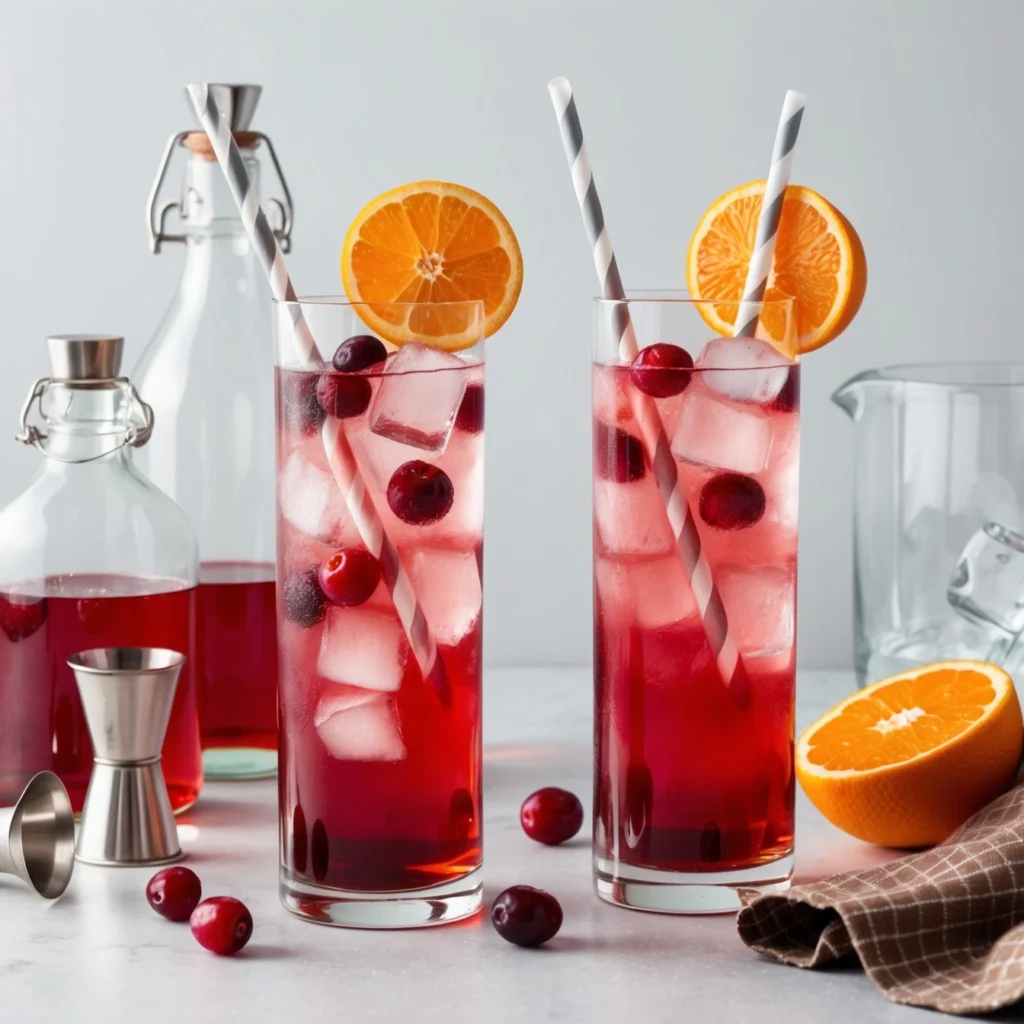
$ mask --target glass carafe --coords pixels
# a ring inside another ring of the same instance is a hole
[[[277,662],[275,611],[274,357],[268,286],[205,133],[182,132],[170,138],[150,201],[150,233],[155,252],[167,241],[182,242],[185,256],[181,281],[167,313],[135,369],[135,378],[153,407],[160,429],[143,455],[143,470],[187,511],[196,527],[200,544],[199,629],[200,718],[206,776],[213,778],[251,778],[273,774],[276,768]],[[258,147],[264,146],[281,177],[269,138],[247,130],[260,90],[254,86],[214,86],[222,109],[230,116],[250,179],[259,185]],[[158,209],[159,192],[171,156],[183,146],[189,152],[181,198]],[[280,239],[286,249],[292,208],[282,179]],[[175,209],[182,228],[176,235],[165,231],[166,216]]]
[[[950,658],[1001,658],[988,631],[960,616],[950,604],[946,593],[960,555],[969,539],[989,521],[1020,532],[1024,525],[1024,364],[965,363],[897,366],[863,372],[840,387],[832,397],[855,423],[854,522],[854,629],[855,665],[860,685],[926,662]]]
[[[0,804],[13,803],[29,779],[40,770],[54,770],[66,786],[76,812],[81,810],[93,763],[93,750],[68,656],[85,649],[119,646],[164,647],[182,652],[188,657],[179,681],[163,751],[163,768],[173,808],[179,812],[194,803],[202,782],[194,658],[198,549],[195,534],[183,510],[144,477],[133,464],[133,452],[148,441],[153,425],[151,412],[127,378],[119,377],[123,340],[115,337],[62,336],[48,339],[52,374],[36,382],[23,411],[21,440],[36,447],[46,458],[28,485],[0,510],[0,774]],[[46,425],[30,425],[36,402]]]

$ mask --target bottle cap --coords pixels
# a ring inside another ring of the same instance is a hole
[[[50,336],[46,339],[51,366],[51,379],[55,381],[87,381],[91,382],[108,381],[118,378],[120,372],[124,341],[123,337],[108,335],[87,335],[70,334]]]

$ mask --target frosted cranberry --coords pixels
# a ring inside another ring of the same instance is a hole
[[[253,922],[250,912],[242,902],[232,897],[216,896],[205,900],[198,904],[190,918],[191,930],[197,941],[206,949],[220,955],[233,955],[242,949],[250,939],[253,929]]]
[[[201,882],[197,875],[186,867],[176,866],[163,869],[155,874],[149,881],[146,888],[146,897],[151,907],[159,914],[168,920],[180,922],[189,920],[192,913],[201,900]]]
[[[320,376],[311,372],[282,370],[280,380],[280,397],[282,418],[287,427],[305,434],[314,434],[322,425],[326,415],[318,399],[317,390]]]
[[[492,923],[500,935],[509,942],[525,947],[535,947],[553,938],[560,928],[563,920],[563,914],[559,903],[552,895],[542,890],[526,885],[517,885],[503,891],[494,901],[491,912]]]
[[[314,566],[296,573],[285,581],[283,599],[285,616],[291,621],[304,628],[309,628],[324,618],[326,613],[326,597],[320,585],[318,567]]]
[[[317,401],[326,414],[341,419],[349,418],[361,415],[369,405],[372,395],[372,389],[369,379],[359,376],[342,376],[335,374],[323,374],[319,378],[316,388]]]
[[[781,390],[770,404],[770,408],[785,412],[792,412],[798,408],[800,396],[800,371],[798,366],[794,366],[789,369],[786,381]]]
[[[693,359],[687,351],[679,346],[667,343],[657,343],[640,350],[632,361],[630,375],[632,383],[641,391],[651,396],[661,398],[674,396],[683,392],[689,384],[692,377]]]
[[[345,548],[337,551],[319,568],[318,579],[320,587],[327,599],[336,605],[344,607],[358,606],[366,602],[376,589],[381,577],[380,562],[366,550],[361,548]]]
[[[455,420],[455,428],[474,435],[483,431],[484,422],[484,386],[479,384],[469,384],[466,389]]]
[[[335,370],[347,373],[358,372],[385,361],[388,353],[383,343],[373,335],[360,335],[351,337],[345,341],[337,348],[332,361]]]
[[[520,813],[521,825],[528,836],[538,842],[548,845],[557,845],[570,839],[578,833],[582,825],[584,813],[580,800],[572,793],[556,787],[546,787],[531,794],[522,805]]]
[[[595,464],[598,475],[604,479],[624,483],[638,480],[644,477],[646,470],[646,462],[643,447],[639,439],[617,427],[612,427],[598,421],[595,425],[594,452]]]
[[[728,530],[747,528],[758,522],[764,514],[766,506],[765,494],[761,486],[756,480],[738,473],[725,472],[711,478],[704,486],[701,492],[699,509],[702,519],[709,525],[717,529]]]
[[[48,611],[48,603],[46,599],[31,599],[27,598],[16,600],[0,596],[0,627],[12,643],[26,639],[35,633],[47,619]]]
[[[397,518],[410,525],[426,525],[437,522],[448,513],[454,501],[454,488],[451,480],[442,469],[420,460],[413,460],[400,466],[394,471],[387,488],[388,505]]]

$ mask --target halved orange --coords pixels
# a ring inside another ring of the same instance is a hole
[[[806,795],[830,822],[858,838],[886,846],[915,847],[939,843],[975,812],[1007,789],[1014,780],[1024,740],[1021,708],[1011,677],[997,665],[966,660],[934,663],[875,683],[844,700],[801,734],[795,752],[796,774]]]
[[[812,189],[790,184],[786,193],[765,301],[787,296],[796,300],[797,327],[796,352],[785,351],[787,330],[782,310],[766,310],[761,321],[762,330],[788,356],[817,349],[838,336],[848,326],[861,305],[866,288],[867,270],[864,250],[856,231],[839,210]],[[687,287],[694,298],[734,302],[742,299],[748,265],[754,250],[757,222],[762,204],[765,181],[754,181],[725,193],[709,207],[693,235],[687,255]],[[696,308],[711,328],[723,335],[731,334],[736,307],[701,305]]]
[[[345,236],[341,257],[341,277],[349,301],[373,304],[360,311],[371,327],[387,340],[399,345],[419,340],[453,352],[479,342],[480,332],[489,337],[504,324],[517,303],[522,284],[523,264],[518,242],[506,218],[489,199],[467,187],[440,181],[419,181],[396,188],[377,197],[358,214]],[[482,299],[484,310],[484,324],[473,323],[464,308],[439,306],[436,310],[385,308],[390,303],[449,303]]]

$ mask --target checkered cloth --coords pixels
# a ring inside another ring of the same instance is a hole
[[[789,965],[813,968],[855,953],[875,986],[890,1000],[956,1014],[986,1013],[1024,998],[1024,784],[1020,784],[971,818],[941,845],[876,868],[833,876],[815,883],[796,886],[784,894],[763,895],[750,890],[742,892],[744,907],[737,918],[742,941],[758,952]]]

